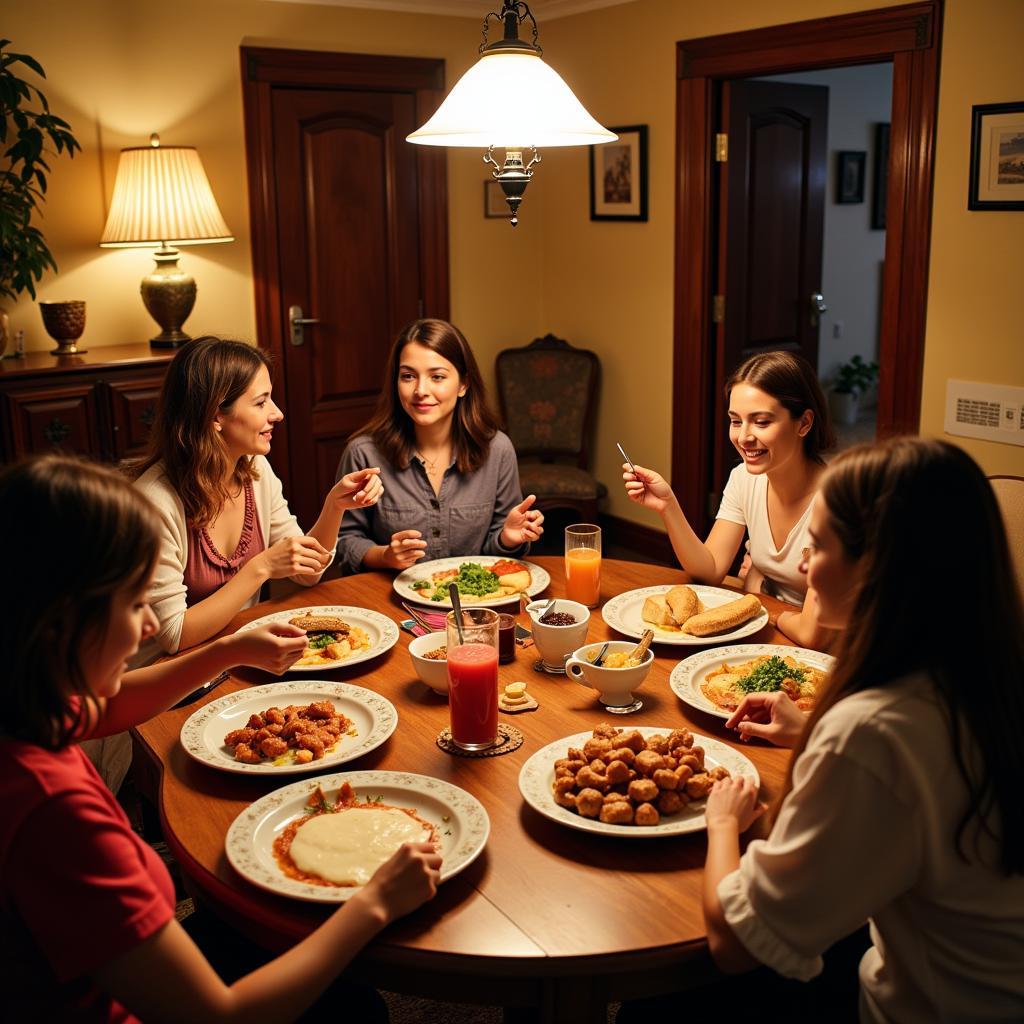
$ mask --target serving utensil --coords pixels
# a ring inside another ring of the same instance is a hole
[[[646,490],[646,486],[636,473],[636,468],[620,443],[616,441],[616,446],[626,463],[629,465],[630,469],[641,483],[644,490]]]
[[[600,667],[602,663],[610,645],[607,641],[601,648],[597,655],[592,661],[592,665]]]
[[[640,642],[637,645],[627,656],[628,659],[635,658],[642,660],[650,646],[654,636],[654,630],[646,629],[642,635]]]
[[[552,611],[558,598],[552,598],[541,610],[537,616],[538,621]]]
[[[463,631],[463,615],[461,607],[461,603],[457,584],[453,582],[449,586],[449,593],[455,615],[455,622],[460,646],[465,643]]]

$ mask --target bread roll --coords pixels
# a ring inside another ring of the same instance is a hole
[[[641,614],[643,620],[657,626],[672,627],[676,625],[668,605],[665,595],[655,595],[645,599]]]
[[[689,586],[675,586],[665,596],[670,611],[676,623],[681,626],[690,618],[698,613],[698,600],[695,592]]]
[[[707,636],[735,628],[759,614],[763,608],[756,595],[748,594],[739,599],[711,609],[690,618],[682,629],[685,633],[700,637]]]

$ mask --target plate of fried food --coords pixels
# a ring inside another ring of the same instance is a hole
[[[553,742],[529,757],[520,772],[519,787],[524,800],[543,816],[578,830],[635,839],[680,835],[703,830],[706,826],[704,810],[707,793],[717,779],[744,774],[759,786],[758,770],[746,756],[723,742],[682,729],[647,727],[620,729],[603,722],[591,732],[582,732]]]
[[[275,775],[325,769],[357,758],[386,742],[397,726],[398,715],[393,703],[373,691],[351,684],[321,680],[302,680],[256,686],[221,697],[196,710],[181,727],[181,742],[187,753],[202,764],[233,773]]]
[[[387,651],[397,643],[399,633],[398,626],[386,616],[368,609],[346,606],[316,606],[271,613],[240,626],[239,632],[270,623],[289,623],[307,630],[307,647],[304,653],[287,671],[308,673],[321,672],[325,669],[347,667],[372,659]]]
[[[443,858],[440,875],[441,883],[468,867],[483,851],[491,828],[487,812],[475,797],[451,783],[422,775],[389,771],[360,771],[331,775],[290,784],[257,800],[235,819],[226,836],[226,855],[235,870],[254,885],[277,894],[314,902],[337,903],[347,901],[404,842],[435,841]]]
[[[601,610],[605,622],[618,632],[640,639],[647,628],[653,630],[655,642],[679,645],[707,645],[729,641],[753,634],[768,624],[769,615],[756,595],[738,593],[722,588],[692,584],[652,586],[628,591],[609,600]]]
[[[749,644],[715,649],[694,654],[677,664],[670,675],[670,688],[681,700],[696,709],[727,720],[748,693],[783,690],[803,712],[812,711],[836,659],[822,652],[785,645]]]
[[[533,597],[545,590],[550,583],[550,575],[545,569],[533,563],[487,556],[441,558],[416,564],[400,573],[393,582],[394,591],[403,599],[443,609],[451,609],[449,586],[454,582],[458,588],[461,604],[496,605],[506,603],[522,594]]]

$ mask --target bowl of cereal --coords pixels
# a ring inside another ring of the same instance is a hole
[[[448,696],[448,681],[446,639],[445,631],[428,633],[414,638],[409,645],[409,654],[415,670],[420,679],[438,695]]]
[[[640,687],[648,674],[655,656],[649,648],[638,658],[629,656],[637,646],[636,641],[609,641],[600,665],[595,664],[605,643],[593,643],[577,649],[566,663],[566,673],[572,678],[597,691],[599,699],[608,712],[621,714],[639,710],[643,702],[633,696],[633,691]]]

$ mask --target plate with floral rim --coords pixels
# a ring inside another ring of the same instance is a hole
[[[462,604],[471,604],[476,607],[486,607],[503,605],[518,601],[521,593],[531,598],[543,592],[550,585],[550,574],[543,567],[523,559],[480,555],[444,558],[414,564],[397,575],[393,582],[393,589],[403,599],[431,609],[448,610],[452,608],[450,598],[434,601],[427,597],[412,585],[430,580],[433,574],[460,568],[463,564],[472,563],[488,568],[498,562],[505,561],[519,562],[530,571],[531,582],[524,592],[517,592],[479,600],[462,595]]]

